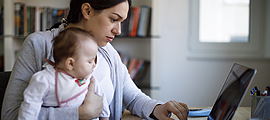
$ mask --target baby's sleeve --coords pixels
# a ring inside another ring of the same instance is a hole
[[[19,111],[18,120],[29,120],[27,119],[35,120],[37,119],[42,105],[43,103],[43,98],[47,95],[49,86],[49,84],[46,78],[42,73],[42,70],[41,72],[37,72],[37,73],[33,75],[27,88],[25,89],[24,94],[24,100],[21,104]]]

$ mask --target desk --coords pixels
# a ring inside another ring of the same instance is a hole
[[[249,120],[251,117],[251,108],[249,107],[239,107],[236,112],[233,118],[233,120]],[[124,111],[124,112],[121,120],[143,120],[140,117],[129,114],[131,113],[127,110]],[[206,117],[189,117],[188,120],[205,120],[208,118]],[[178,118],[174,115],[172,115],[172,118],[176,119]]]

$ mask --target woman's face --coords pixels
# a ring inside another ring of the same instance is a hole
[[[94,13],[94,15],[91,15],[87,21],[86,22],[85,26],[84,26],[86,30],[90,32],[95,38],[97,40],[98,46],[102,46],[100,47],[107,46],[105,45],[109,42],[112,42],[115,36],[116,35],[120,35],[121,33],[121,22],[125,20],[127,17],[129,6],[128,1],[127,1],[117,4],[117,5],[110,8],[105,9],[100,13]]]

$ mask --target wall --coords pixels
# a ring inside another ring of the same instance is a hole
[[[182,102],[186,103],[190,107],[199,107],[212,106],[220,90],[233,63],[236,62],[257,69],[258,71],[253,82],[252,81],[251,87],[257,85],[260,89],[264,89],[266,85],[270,85],[270,60],[258,59],[212,59],[192,59],[188,58],[188,27],[189,19],[188,21],[189,4],[189,0],[170,0],[170,2],[162,0],[161,25],[161,39],[159,42],[159,51],[155,54],[158,54],[159,62],[158,66],[159,70],[158,73],[159,77],[160,90],[158,98],[159,99],[165,102],[173,99]],[[241,106],[250,106],[251,102],[251,98],[248,91],[245,96]],[[252,89],[248,88],[250,90]]]

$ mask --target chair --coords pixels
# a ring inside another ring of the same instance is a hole
[[[8,82],[10,77],[11,71],[6,71],[8,72],[0,72],[0,117],[1,115],[2,105],[5,92]]]

